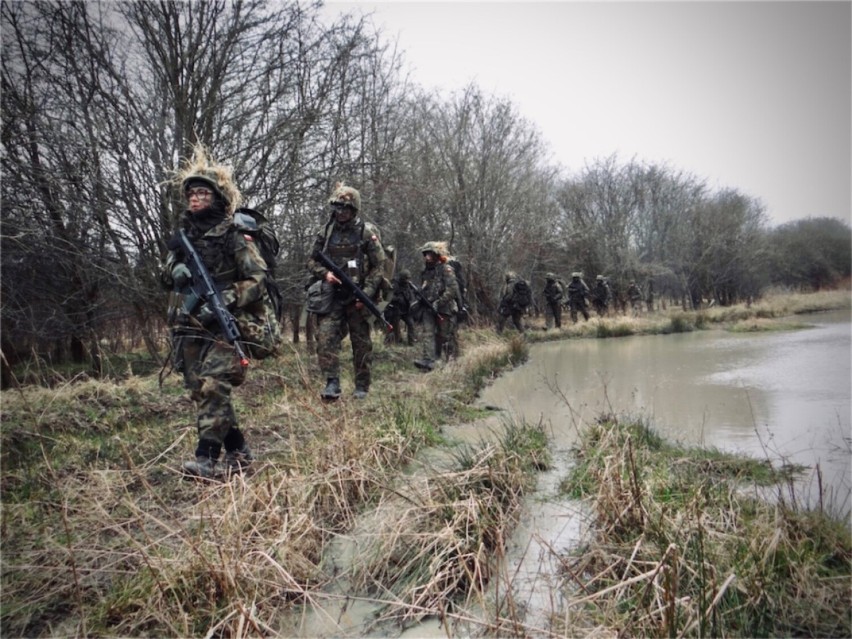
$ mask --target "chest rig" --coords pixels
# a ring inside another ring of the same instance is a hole
[[[349,276],[361,282],[366,272],[364,265],[364,254],[362,246],[362,240],[364,229],[363,221],[341,229],[336,224],[332,224],[329,232],[327,232],[324,253]]]
[[[232,284],[236,279],[237,271],[234,253],[234,227],[230,224],[217,226],[201,236],[191,232],[189,238],[216,284],[222,287]]]

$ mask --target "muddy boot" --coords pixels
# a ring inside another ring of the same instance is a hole
[[[196,460],[183,463],[183,470],[186,475],[206,479],[214,479],[220,477],[220,473],[216,467],[216,462],[209,457],[203,456],[197,456]]]
[[[434,363],[432,359],[423,358],[414,361],[414,365],[419,369],[425,372],[431,371],[434,367]]]
[[[321,393],[321,399],[328,401],[333,401],[338,399],[341,394],[341,389],[339,379],[335,377],[327,378],[327,385]]]
[[[229,473],[242,473],[255,459],[246,443],[241,448],[233,451],[226,451],[224,458],[225,467]]]
[[[360,387],[356,387],[353,393],[353,397],[356,399],[364,399],[367,397],[368,391],[366,388],[358,386]]]

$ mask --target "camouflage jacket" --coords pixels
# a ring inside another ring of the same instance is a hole
[[[224,303],[237,319],[244,315],[251,314],[261,317],[265,315],[266,277],[267,266],[251,236],[238,231],[230,216],[200,235],[190,225],[185,224],[186,212],[182,224],[190,240],[214,281],[220,289]],[[195,303],[194,308],[186,308],[186,303],[194,297],[188,289],[176,291],[169,319],[171,325],[178,323],[180,312],[186,312],[195,316],[203,305]],[[170,290],[174,288],[172,272],[176,264],[187,262],[180,247],[169,250],[161,277],[162,286]],[[209,329],[216,330],[215,324]]]
[[[335,222],[327,224],[316,236],[311,252],[322,251],[362,289],[367,296],[375,299],[384,279],[384,266],[387,259],[377,227],[356,217],[356,218],[342,225]],[[307,267],[313,280],[323,280],[328,270],[324,265],[310,257],[307,262]],[[350,301],[354,296],[347,296]]]
[[[421,290],[424,296],[429,302],[434,304],[439,313],[447,315],[457,313],[459,309],[457,301],[460,296],[458,281],[452,266],[447,263],[441,263],[425,268],[421,274]]]

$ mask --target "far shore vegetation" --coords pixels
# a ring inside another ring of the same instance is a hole
[[[485,594],[498,575],[494,568],[517,524],[523,499],[535,488],[536,474],[550,464],[546,430],[539,424],[505,422],[497,437],[474,446],[455,447],[446,427],[490,416],[473,401],[488,381],[526,361],[530,341],[673,333],[691,330],[788,330],[808,326],[797,314],[850,308],[849,290],[770,297],[750,304],[688,312],[672,308],[635,318],[611,316],[544,332],[542,318],[533,318],[526,339],[509,330],[498,336],[487,323],[460,330],[463,357],[426,376],[412,367],[410,349],[375,342],[374,385],[366,401],[318,402],[315,358],[307,344],[288,343],[280,358],[253,363],[247,383],[235,393],[237,409],[260,458],[250,473],[220,484],[182,480],[178,468],[195,441],[191,406],[177,374],[163,374],[143,353],[110,353],[102,378],[33,360],[14,367],[15,387],[2,391],[0,632],[3,636],[242,637],[288,636],[302,615],[345,578],[351,600],[378,605],[370,636],[394,636],[422,618],[439,617],[455,637],[461,624],[472,624],[484,635],[507,637],[548,636],[851,636],[849,600],[852,554],[848,524],[828,511],[806,509],[792,501],[758,499],[751,487],[787,482],[791,469],[704,449],[685,449],[659,439],[651,425],[610,415],[581,427],[576,468],[562,483],[565,493],[583,501],[594,515],[588,536],[572,554],[562,557],[561,597],[555,592],[550,631],[525,627],[522,602],[513,602],[510,580],[495,604]],[[371,532],[343,576],[324,560],[333,542],[364,529]],[[401,481],[418,459],[432,450],[447,450],[449,461],[427,476]],[[474,619],[468,606],[490,609],[489,620]]]

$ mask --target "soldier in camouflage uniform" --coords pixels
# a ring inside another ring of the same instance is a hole
[[[637,284],[635,280],[631,280],[626,291],[628,299],[630,302],[632,311],[632,315],[637,317],[642,315],[642,305],[643,297],[641,288]]]
[[[578,312],[582,314],[585,320],[589,319],[587,299],[590,293],[589,288],[586,283],[582,280],[582,274],[579,272],[572,272],[572,279],[567,288],[567,294],[571,318],[575,324],[578,320]]]
[[[314,280],[320,281],[331,297],[328,313],[317,314],[318,324],[317,356],[319,365],[327,384],[321,394],[322,399],[332,401],[338,399],[341,395],[339,354],[344,336],[348,332],[352,346],[355,380],[354,398],[365,399],[370,388],[373,347],[370,332],[370,313],[339,280],[333,273],[317,260],[309,258],[307,267]],[[352,279],[367,296],[375,300],[384,279],[384,265],[386,257],[378,229],[373,225],[360,219],[361,203],[360,193],[351,187],[338,183],[330,197],[331,217],[324,229],[317,234],[311,255],[320,250]]]
[[[385,342],[395,344],[402,343],[402,333],[401,326],[405,323],[407,344],[411,347],[414,343],[415,326],[410,313],[411,307],[415,300],[411,287],[410,272],[403,268],[393,280],[391,300],[385,308],[384,313],[386,320],[393,326],[393,330],[386,335]]]
[[[414,362],[415,366],[426,372],[433,370],[436,362],[444,352],[448,359],[457,355],[454,351],[456,339],[458,304],[460,293],[455,271],[451,265],[447,263],[448,259],[445,242],[428,242],[420,249],[423,256],[424,268],[421,274],[420,290],[428,305],[418,298],[411,312],[418,326],[418,341],[421,346],[421,358]]]
[[[547,307],[545,315],[546,323],[545,330],[555,327],[561,328],[562,301],[565,293],[562,285],[556,275],[550,272],[546,274],[546,284],[543,293],[546,301]]]
[[[596,282],[591,291],[591,299],[593,307],[600,317],[605,317],[608,313],[608,307],[611,297],[611,293],[608,285],[603,275],[599,274],[596,278]]]
[[[169,252],[160,278],[164,287],[174,291],[169,317],[172,334],[175,369],[183,374],[185,385],[196,405],[198,441],[194,460],[183,464],[184,471],[191,476],[210,478],[241,469],[252,461],[253,457],[238,424],[231,398],[232,388],[244,383],[246,369],[237,356],[233,345],[228,344],[209,305],[197,299],[188,288],[192,277],[177,236],[168,242]],[[266,293],[266,264],[251,236],[240,232],[234,223],[234,212],[241,198],[228,168],[210,163],[203,149],[199,149],[178,176],[188,205],[180,220],[180,224],[213,279],[221,289],[223,301],[237,320],[262,311]],[[223,446],[225,450],[224,466],[216,467]]]
[[[525,333],[525,328],[522,320],[526,307],[518,304],[515,299],[515,285],[521,278],[513,271],[508,271],[505,275],[505,282],[500,292],[500,300],[498,310],[498,318],[496,330],[498,334],[502,333],[507,320],[511,319],[513,325],[519,333]]]

